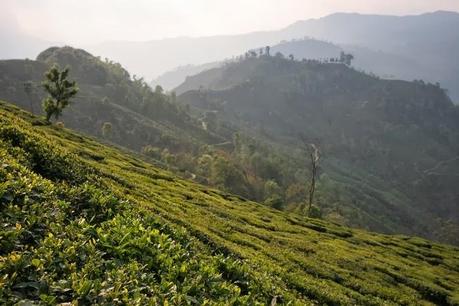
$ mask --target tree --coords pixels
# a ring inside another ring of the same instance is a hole
[[[112,124],[109,122],[104,122],[102,126],[102,129],[101,129],[103,137],[106,138],[110,137],[112,130]]]
[[[316,184],[316,180],[318,165],[320,158],[320,154],[318,149],[316,145],[312,143],[310,144],[311,150],[310,149],[311,169],[311,180],[309,192],[308,213],[309,217],[311,213],[311,209],[314,197],[315,190]]]
[[[69,72],[69,68],[66,68],[60,71],[58,66],[54,65],[45,74],[45,79],[42,84],[44,88],[48,95],[43,101],[43,108],[46,114],[46,121],[49,122],[51,117],[54,116],[56,120],[62,113],[62,110],[70,104],[70,99],[74,97],[78,91],[78,89],[75,81],[71,81],[67,80]]]
[[[33,101],[32,102],[33,85],[32,81],[28,81],[23,84],[24,86],[24,90],[28,98],[30,106],[31,112],[33,114],[34,114]]]
[[[339,61],[345,64],[349,66],[350,66],[354,57],[352,54],[348,54],[342,51],[341,50],[340,57]]]
[[[244,196],[248,196],[248,184],[244,176],[244,173],[238,168],[236,164],[222,157],[217,157],[214,161],[212,165],[211,174],[212,181],[215,185],[228,191],[240,195]]]
[[[282,192],[282,188],[280,187],[276,181],[272,180],[267,180],[264,185],[264,196],[265,200],[271,198],[273,198],[277,196],[280,196]]]
[[[312,143],[308,143],[303,137],[303,142],[309,155],[311,164],[311,179],[309,189],[308,207],[307,214],[309,216],[311,216],[311,210],[314,199],[314,195],[316,187],[316,181],[318,168],[320,157],[320,152],[316,144]]]
[[[339,61],[342,63],[346,62],[345,61],[346,55],[344,51],[341,51],[340,53],[340,57]]]
[[[345,61],[346,65],[350,66],[354,57],[352,54],[346,54],[346,58]]]
[[[155,91],[155,94],[162,95],[164,91],[162,87],[160,85],[156,85],[155,89],[154,93]]]
[[[172,103],[176,103],[177,101],[177,96],[175,91],[172,91],[170,94],[170,100]],[[187,106],[189,107],[188,103]]]

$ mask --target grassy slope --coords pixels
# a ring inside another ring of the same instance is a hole
[[[2,227],[0,234],[0,299],[11,303],[21,299],[38,299],[51,303],[77,300],[81,303],[119,303],[124,302],[144,304],[147,298],[153,303],[166,299],[175,304],[213,303],[268,304],[277,296],[277,303],[293,301],[297,304],[319,303],[336,304],[448,304],[459,305],[459,248],[434,243],[418,238],[374,234],[282,212],[189,182],[178,179],[119,149],[102,145],[90,139],[53,126],[31,125],[39,122],[28,114],[8,104],[0,103],[0,220]]]

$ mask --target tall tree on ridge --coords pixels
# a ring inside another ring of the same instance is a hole
[[[46,121],[50,122],[51,117],[53,116],[57,119],[61,115],[64,108],[67,107],[70,102],[70,99],[74,97],[78,91],[78,88],[75,81],[71,81],[67,80],[69,72],[69,68],[67,68],[60,70],[58,66],[54,64],[45,74],[45,79],[42,84],[44,88],[48,95],[43,101],[43,108],[46,114]]]

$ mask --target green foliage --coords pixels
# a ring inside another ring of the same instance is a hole
[[[216,186],[219,186],[231,192],[245,196],[248,194],[246,187],[245,179],[243,173],[233,165],[232,166],[231,162],[223,158],[217,158],[212,165],[211,173],[211,177],[214,182]]]
[[[60,303],[113,305],[118,304],[143,305],[147,304],[250,305],[308,305],[319,304],[342,305],[401,305],[459,304],[458,248],[407,236],[390,236],[355,230],[296,214],[282,212],[215,190],[182,180],[143,161],[136,156],[53,126],[32,124],[36,119],[12,106],[0,103],[0,254],[0,303],[7,305],[22,303],[56,304]],[[42,162],[40,168],[35,164],[39,157]]]
[[[60,71],[58,66],[55,65],[47,71],[45,75],[46,79],[43,82],[43,86],[48,95],[43,101],[43,108],[46,114],[46,121],[50,122],[49,121],[53,115],[56,119],[61,115],[64,108],[67,107],[70,102],[70,99],[74,97],[78,91],[75,81],[71,81],[67,80],[69,72],[69,68],[66,68]]]
[[[102,135],[104,138],[108,138],[111,137],[112,129],[112,124],[109,122],[104,122],[101,129]]]
[[[273,195],[265,199],[264,203],[269,206],[273,208],[278,210],[282,210],[284,207],[284,202],[282,198],[278,195]]]
[[[314,218],[318,218],[322,217],[322,215],[319,207],[315,205],[312,205],[310,210],[309,213],[309,217]]]

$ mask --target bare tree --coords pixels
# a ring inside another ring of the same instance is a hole
[[[306,150],[308,152],[311,164],[310,166],[311,172],[311,179],[309,189],[309,194],[307,214],[310,217],[312,205],[314,201],[314,197],[316,186],[316,182],[318,169],[320,158],[320,151],[317,144],[308,141],[302,136],[302,140]],[[315,142],[318,143],[318,141]]]

